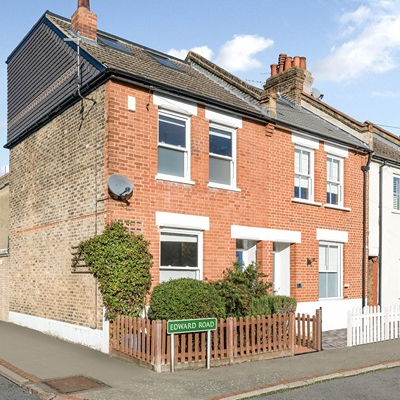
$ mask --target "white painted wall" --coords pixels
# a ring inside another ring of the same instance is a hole
[[[35,330],[70,342],[79,344],[107,353],[109,352],[109,322],[103,319],[103,330],[95,329],[62,322],[14,312],[9,312],[9,322]]]
[[[400,304],[400,212],[393,210],[393,175],[396,174],[400,176],[400,169],[389,166],[383,167],[383,209],[382,224],[383,228],[382,237],[382,292],[381,297],[383,308],[394,304]],[[370,172],[370,185],[369,194],[370,198],[369,211],[369,255],[378,256],[379,247],[379,163],[372,162]]]
[[[297,304],[296,313],[315,315],[316,310],[322,307],[322,330],[325,331],[347,328],[347,317],[348,311],[355,307],[361,307],[362,303],[361,298],[359,299],[341,299],[323,300],[312,302],[301,302]]]

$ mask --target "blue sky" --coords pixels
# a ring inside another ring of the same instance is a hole
[[[144,1],[124,0],[90,0],[91,10],[98,15],[98,28],[134,42],[171,54],[184,57],[188,50],[193,49],[234,74],[254,85],[261,87],[270,74],[270,64],[277,62],[279,53],[307,57],[307,66],[314,78],[314,87],[324,94],[323,101],[362,122],[368,120],[380,125],[399,136],[400,131],[400,0],[288,0],[284,2],[265,0],[204,0],[200,2],[155,0]],[[2,40],[0,52],[0,115],[0,168],[8,164],[8,151],[1,147],[6,143],[7,105],[6,59],[46,10],[70,18],[77,6],[77,0],[15,0],[3,2],[0,17],[0,36]]]

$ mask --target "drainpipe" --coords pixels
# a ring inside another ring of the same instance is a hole
[[[378,266],[378,305],[382,307],[382,278],[381,280],[382,274],[382,258],[383,250],[382,252],[383,240],[383,228],[382,230],[383,222],[383,169],[386,165],[386,160],[380,165],[379,172],[379,229],[378,227],[379,233]]]
[[[367,240],[367,188],[368,190],[367,183],[368,183],[367,179],[371,161],[373,151],[370,151],[368,155],[368,160],[366,165],[361,167],[361,169],[363,172],[363,244],[362,267],[362,307],[365,307],[366,289],[365,274],[366,276],[366,262]]]

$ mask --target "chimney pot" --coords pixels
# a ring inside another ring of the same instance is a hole
[[[300,58],[299,56],[295,56],[293,60],[292,66],[295,67],[300,67]]]
[[[90,1],[88,0],[78,0],[78,8],[82,7],[88,9],[90,12]]]
[[[284,67],[285,61],[287,57],[287,55],[285,54],[280,54],[278,60],[279,68],[279,72],[283,72],[284,71]]]
[[[277,64],[271,64],[271,77],[277,75],[277,68],[278,68]]]
[[[285,59],[284,68],[285,71],[291,68],[292,62],[292,61],[291,57],[288,57]]]
[[[300,57],[300,68],[307,70],[305,69],[307,69],[306,66],[306,57]]]

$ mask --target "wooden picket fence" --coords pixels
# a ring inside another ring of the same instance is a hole
[[[217,329],[211,332],[211,366],[231,364],[251,360],[257,360],[289,356],[293,356],[296,343],[300,343],[307,347],[315,346],[318,341],[314,333],[318,331],[309,316],[302,316],[291,313],[238,319],[232,318],[217,320]],[[171,335],[167,335],[167,321],[154,321],[123,316],[118,316],[110,325],[110,354],[127,359],[160,372],[169,370],[171,361]],[[207,350],[206,345],[206,332],[175,334],[174,369],[201,368],[205,367]],[[296,337],[296,330],[299,326],[304,337]]]
[[[355,308],[348,312],[347,341],[347,346],[353,346],[387,340],[400,338],[400,305],[399,304],[386,307],[383,311],[379,306],[359,308]]]
[[[316,351],[322,351],[322,308],[316,310],[315,316],[311,316],[308,314],[297,314],[295,319],[296,321],[296,345],[300,347],[305,348],[312,349]]]

